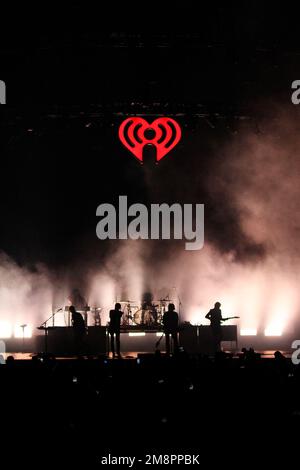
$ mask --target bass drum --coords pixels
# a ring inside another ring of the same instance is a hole
[[[146,326],[153,325],[155,323],[154,312],[152,309],[147,309],[142,311],[143,313],[143,324],[148,325]]]
[[[132,320],[134,325],[141,325],[142,323],[142,309],[138,309],[134,314]]]
[[[140,309],[134,313],[133,318],[133,323],[136,325],[148,325],[146,326],[153,325],[155,322],[155,311],[152,310],[154,309],[142,309],[143,308]]]

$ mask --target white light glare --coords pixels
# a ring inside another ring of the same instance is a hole
[[[4,339],[7,338],[11,338],[12,334],[12,327],[11,323],[10,323],[6,321],[0,321],[0,338]]]
[[[241,328],[240,332],[240,336],[256,336],[257,334],[257,329],[253,328]]]
[[[129,336],[133,336],[135,337],[140,336],[144,336],[147,334],[144,332],[132,332],[128,333]]]
[[[24,327],[24,334],[23,332],[23,328],[20,326],[15,326],[14,331],[14,337],[17,338],[31,338],[32,336],[32,331],[31,327],[27,326]]]
[[[271,326],[266,328],[264,333],[266,337],[267,336],[281,336],[282,334],[282,328],[278,326]]]

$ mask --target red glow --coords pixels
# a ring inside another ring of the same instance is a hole
[[[150,125],[145,119],[138,117],[131,117],[124,120],[119,127],[119,137],[124,146],[138,159],[142,162],[143,160],[143,149],[145,144],[153,144],[156,148],[156,160],[159,161],[177,145],[181,137],[181,129],[178,123],[174,119],[166,117],[158,118]],[[145,132],[151,129],[154,133],[153,138],[146,137]]]

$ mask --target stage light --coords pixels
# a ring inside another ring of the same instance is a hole
[[[240,336],[256,336],[257,334],[257,329],[253,328],[242,328],[240,331]]]
[[[144,332],[132,332],[128,333],[129,336],[133,336],[135,337],[140,336],[144,336],[147,334]]]
[[[17,338],[31,338],[32,336],[32,331],[31,327],[25,326],[24,328],[21,326],[15,326],[14,329],[14,337]],[[24,329],[24,333],[23,331]]]
[[[0,104],[6,104],[6,86],[4,81],[0,80]]]
[[[6,360],[5,362],[6,345],[4,341],[0,340],[0,364],[5,364]]]
[[[159,337],[164,333],[162,332],[156,332],[156,336]]]
[[[277,326],[269,326],[271,327],[267,327],[264,332],[265,336],[281,336],[282,334],[282,328]]]
[[[12,334],[12,326],[9,322],[5,321],[1,321],[0,324],[0,338],[4,339],[11,338]]]

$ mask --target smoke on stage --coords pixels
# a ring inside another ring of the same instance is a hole
[[[77,259],[73,266],[67,267],[61,272],[55,272],[42,264],[32,268],[21,267],[5,254],[1,254],[0,273],[0,325],[1,329],[26,324],[33,330],[57,309],[64,306],[71,288],[80,287],[89,305],[102,307],[102,322],[106,322],[109,309],[115,301],[128,300],[140,302],[144,292],[152,292],[154,300],[168,297],[174,302],[181,315],[181,320],[199,324],[204,322],[204,316],[215,301],[221,301],[224,314],[240,316],[240,328],[246,330],[267,330],[272,334],[281,334],[291,328],[299,311],[300,247],[300,214],[299,207],[300,141],[296,115],[294,120],[282,114],[277,118],[257,129],[242,128],[233,134],[225,145],[215,148],[210,161],[201,159],[201,150],[195,145],[186,149],[191,155],[190,171],[186,165],[179,169],[174,157],[171,178],[174,182],[170,199],[179,201],[183,193],[193,201],[205,204],[205,241],[203,250],[189,252],[182,249],[179,241],[161,240],[117,240],[110,243],[110,248],[100,262],[96,256],[92,259]],[[149,185],[149,198],[157,200],[164,195],[162,190],[164,174],[160,177],[156,169],[155,184],[149,184],[149,173],[145,178]],[[197,184],[190,188],[191,172]],[[176,171],[180,171],[180,179],[176,179]],[[99,248],[100,240],[94,246]]]

